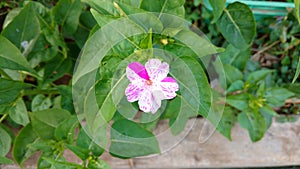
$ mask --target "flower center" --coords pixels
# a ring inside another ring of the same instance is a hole
[[[145,83],[150,86],[150,84],[151,86],[153,82],[151,80],[147,80]]]

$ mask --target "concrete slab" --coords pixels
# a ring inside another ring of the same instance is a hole
[[[132,160],[136,169],[157,168],[213,168],[218,167],[222,168],[227,167],[240,167],[263,166],[273,166],[296,165],[300,165],[300,120],[294,123],[280,123],[274,122],[271,127],[262,140],[256,143],[252,143],[248,135],[247,131],[241,128],[237,125],[233,128],[232,135],[232,141],[229,141],[217,132],[213,132],[213,127],[205,123],[205,119],[197,119],[196,122],[191,131],[184,140],[171,150],[167,152],[157,156],[145,158],[136,158]],[[123,160],[111,157],[107,152],[102,156],[111,166],[114,169],[129,169],[130,167],[128,160]],[[34,158],[26,165],[26,169],[34,169],[35,160]],[[4,166],[0,166],[1,169],[14,169],[18,168],[17,166],[8,165]],[[70,152],[67,152],[67,155],[73,162],[78,160],[73,158]],[[163,123],[161,128],[166,128],[167,123]],[[192,126],[192,120],[190,120],[188,126]]]

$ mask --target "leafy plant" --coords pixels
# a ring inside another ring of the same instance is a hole
[[[110,168],[108,164],[100,158],[106,149],[113,156],[125,159],[161,153],[159,141],[154,133],[159,121],[168,120],[171,134],[177,135],[184,131],[187,121],[198,116],[208,119],[224,137],[231,139],[231,130],[236,122],[249,131],[251,141],[259,141],[271,125],[273,117],[288,117],[289,112],[280,112],[287,109],[295,114],[299,114],[299,77],[299,23],[299,1],[295,0],[295,13],[289,13],[287,17],[275,19],[265,19],[257,22],[249,6],[238,1],[228,5],[225,0],[183,1],[185,0],[142,0],[138,1],[124,0],[106,1],[88,0],[60,0],[42,2],[28,1],[16,3],[1,3],[2,7],[10,10],[3,23],[0,38],[0,164],[11,164],[16,162],[22,167],[25,161],[37,152],[41,152],[37,168]],[[151,58],[159,58],[170,65],[170,74],[178,83],[180,88],[175,99],[163,101],[159,110],[155,114],[141,113],[136,103],[129,103],[124,94],[125,89],[129,82],[126,77],[126,67],[132,62],[144,63]],[[79,164],[67,161],[63,153],[68,149],[83,162]],[[192,24],[197,26],[206,33],[211,42],[194,32]],[[276,62],[262,61],[263,55],[271,54]],[[221,88],[213,90],[209,84],[217,80]],[[6,157],[12,147],[13,160]],[[14,128],[18,130],[17,136],[13,133]],[[270,34],[270,29],[275,30]]]

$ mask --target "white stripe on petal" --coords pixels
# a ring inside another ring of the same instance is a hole
[[[151,80],[156,81],[160,81],[164,79],[167,75],[169,72],[169,65],[165,62],[162,63],[159,59],[150,59],[145,65],[145,67]]]
[[[144,88],[143,83],[134,83],[136,84],[130,83],[127,87],[125,91],[125,95],[126,95],[128,101],[130,102],[134,102],[138,100],[139,100],[140,97],[145,87]]]
[[[179,87],[177,83],[175,82],[161,82],[160,84],[161,90],[164,95],[164,99],[174,99],[172,98],[176,97],[176,93],[175,92],[179,90]]]
[[[147,112],[156,113],[159,108],[160,108],[161,104],[161,98],[160,98],[162,94],[159,90],[158,92],[159,92],[158,94],[155,90],[154,92],[149,90],[144,90],[138,102],[139,106],[139,107],[142,111]]]

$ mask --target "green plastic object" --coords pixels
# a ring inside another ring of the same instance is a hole
[[[295,4],[291,2],[276,2],[272,1],[254,0],[227,0],[226,3],[227,5],[231,3],[238,2],[236,1],[241,2],[247,4],[251,9],[252,10],[255,17],[258,20],[265,17],[274,16],[286,16],[288,12],[288,9],[292,9],[295,8]],[[208,7],[210,11],[212,8]],[[204,0],[204,2],[206,1],[208,0]]]

